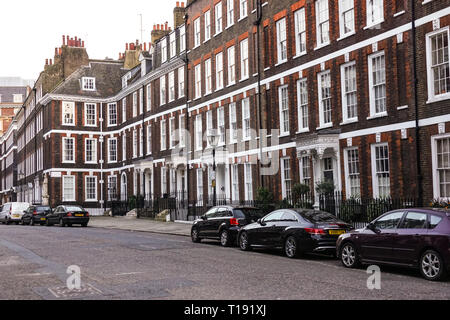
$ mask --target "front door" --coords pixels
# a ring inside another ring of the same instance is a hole
[[[263,224],[256,230],[253,236],[252,243],[259,246],[270,246],[274,245],[273,240],[276,236],[276,232],[277,224],[280,224],[281,218],[284,212],[281,210],[272,213],[267,216],[262,220]]]

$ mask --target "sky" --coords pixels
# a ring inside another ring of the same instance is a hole
[[[0,0],[0,77],[10,77],[14,76],[36,81],[45,64],[45,59],[53,59],[55,48],[62,46],[62,35],[76,36],[85,41],[85,46],[91,59],[102,59],[106,57],[118,59],[119,52],[125,52],[125,43],[135,42],[137,38],[141,42],[141,22],[140,13],[142,16],[143,42],[151,42],[151,32],[154,24],[162,24],[167,21],[173,30],[173,10],[176,5],[176,1],[170,0],[128,0],[122,1],[108,0]]]

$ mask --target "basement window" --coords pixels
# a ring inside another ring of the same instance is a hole
[[[89,77],[83,77],[82,80],[82,86],[83,90],[88,91],[94,91],[96,90],[95,83],[95,78]]]

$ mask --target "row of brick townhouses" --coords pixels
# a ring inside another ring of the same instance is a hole
[[[155,25],[149,50],[145,44],[130,43],[118,60],[90,60],[81,39],[64,38],[62,47],[55,49],[55,62],[47,65],[14,121],[11,132],[17,148],[13,161],[5,162],[6,140],[1,140],[2,176],[13,171],[13,180],[0,179],[3,201],[14,200],[56,204],[78,202],[96,213],[108,208],[108,201],[140,194],[149,198],[174,193],[202,202],[211,197],[213,190],[212,149],[206,137],[211,128],[218,130],[216,181],[218,197],[239,201],[255,199],[258,186],[268,187],[279,200],[289,196],[295,183],[307,183],[313,192],[318,181],[330,180],[348,197],[420,197],[425,201],[450,198],[450,83],[449,68],[450,8],[445,0],[385,1],[333,1],[195,0],[174,8],[174,30],[166,24]],[[266,176],[267,167],[276,169]]]

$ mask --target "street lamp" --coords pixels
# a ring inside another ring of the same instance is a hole
[[[213,206],[216,206],[217,199],[216,186],[216,161],[215,163],[216,148],[219,142],[220,136],[217,129],[209,129],[208,134],[207,132],[207,137],[209,145],[213,148],[213,178],[212,182],[213,190]]]

